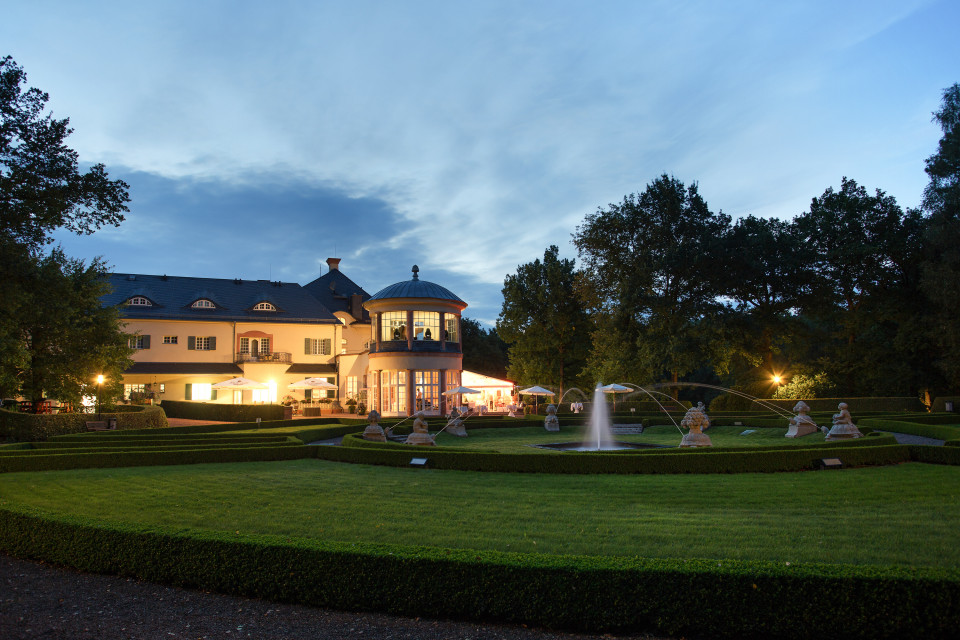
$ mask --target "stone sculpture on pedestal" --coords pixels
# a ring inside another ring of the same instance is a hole
[[[467,433],[460,413],[456,407],[451,410],[450,419],[446,427],[446,432],[452,435],[460,437],[467,437]]]
[[[425,420],[423,411],[419,411],[414,414],[413,431],[405,440],[405,444],[410,444],[426,446],[435,446],[434,438],[429,435],[427,424]]]
[[[374,409],[368,413],[368,424],[363,433],[363,438],[366,440],[382,442],[386,442],[386,436],[383,428],[378,424],[381,417],[378,411]]]
[[[703,447],[712,447],[712,443],[709,437],[703,433],[703,429],[708,428],[710,424],[709,418],[706,414],[702,403],[698,403],[698,407],[693,407],[687,411],[682,421],[680,426],[689,429],[688,433],[684,435],[679,446],[682,448]]]
[[[847,403],[840,403],[838,406],[840,412],[833,415],[833,426],[827,434],[825,440],[830,441],[834,440],[860,438],[863,434],[856,427],[849,412]]]
[[[556,412],[557,410],[555,405],[549,404],[546,410],[547,414],[545,420],[545,429],[550,432],[560,432],[560,427]]]
[[[792,410],[798,414],[789,420],[789,427],[785,437],[790,438],[795,438],[804,436],[819,431],[819,429],[815,422],[808,414],[810,408],[806,403],[801,400],[795,406]]]

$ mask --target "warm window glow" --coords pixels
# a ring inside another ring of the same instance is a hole
[[[192,400],[196,400],[207,401],[211,400],[212,394],[212,385],[209,383],[194,383],[192,386]]]
[[[381,341],[402,340],[407,340],[407,313],[404,311],[389,311],[381,314],[381,324],[382,330]]]
[[[152,306],[151,301],[145,297],[141,296],[135,296],[128,300],[128,305],[133,306]]]
[[[263,302],[256,304],[253,308],[254,310],[263,311],[277,311],[276,307],[272,304],[268,302]]]
[[[217,306],[211,301],[207,299],[200,299],[191,304],[192,308],[199,309],[213,309]]]

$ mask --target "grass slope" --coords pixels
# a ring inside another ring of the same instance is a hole
[[[173,528],[271,534],[301,538],[559,554],[732,559],[951,567],[960,565],[956,531],[960,529],[960,468],[910,463],[893,467],[802,473],[681,476],[566,476],[399,469],[298,460],[283,462],[102,469],[6,474],[0,482],[0,504],[27,504],[47,512],[79,515],[103,520]]]

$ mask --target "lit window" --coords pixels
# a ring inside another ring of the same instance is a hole
[[[268,302],[260,302],[253,307],[253,310],[262,311],[277,311],[276,307],[272,304]]]
[[[174,344],[172,345],[178,344],[178,337],[176,336],[164,336],[163,339],[163,344]]]
[[[435,312],[427,312],[415,311],[413,315],[414,327],[414,340],[439,340],[439,331],[440,327],[439,320],[439,313]]]
[[[211,400],[212,394],[212,385],[208,383],[192,383],[192,400],[208,401]]]
[[[446,332],[445,340],[449,342],[459,342],[458,322],[459,318],[456,316],[447,315],[445,318]]]
[[[210,337],[199,337],[199,336],[195,338],[195,350],[211,350],[211,346]]]
[[[216,305],[211,301],[207,299],[200,299],[191,304],[192,308],[199,309],[215,309]]]
[[[141,335],[137,336],[131,336],[128,340],[128,344],[130,348],[139,350],[146,349],[150,349],[150,336],[146,335]]]
[[[407,313],[404,311],[389,311],[381,314],[381,324],[382,330],[381,341],[401,340],[407,340]]]
[[[128,300],[127,304],[131,306],[152,306],[151,301],[145,297],[141,296],[134,296]]]
[[[332,351],[332,340],[328,338],[326,339],[313,339],[307,338],[305,342],[305,355],[331,355]]]

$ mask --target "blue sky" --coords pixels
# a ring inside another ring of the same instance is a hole
[[[55,117],[69,117],[75,130],[69,141],[85,163],[100,162],[131,185],[131,211],[124,224],[83,238],[57,235],[69,255],[87,258],[102,254],[120,272],[308,282],[326,271],[325,258],[342,257],[341,269],[370,292],[409,277],[409,266],[419,264],[422,278],[444,284],[471,304],[465,315],[493,324],[500,309],[503,278],[556,243],[566,257],[576,257],[569,238],[585,215],[642,189],[662,172],[698,185],[711,208],[730,214],[791,218],[804,211],[812,198],[847,176],[870,189],[881,188],[905,206],[918,206],[926,179],[922,161],[934,151],[941,132],[931,120],[944,88],[960,80],[960,2],[946,1],[796,2],[633,2],[21,2],[3,9],[0,55],[9,54],[27,70],[29,84],[49,92]]]

